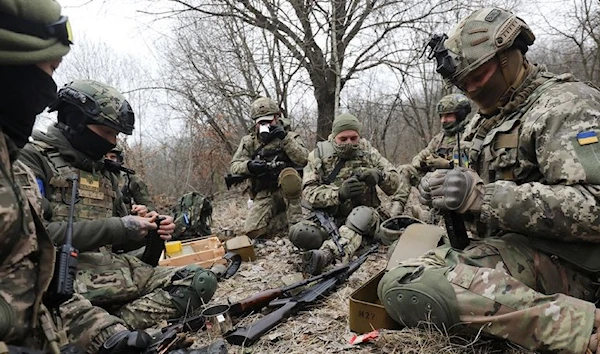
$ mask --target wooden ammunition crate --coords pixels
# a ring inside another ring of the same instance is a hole
[[[164,266],[182,266],[195,263],[205,268],[211,268],[215,263],[226,264],[226,261],[222,259],[225,252],[223,245],[217,237],[208,237],[200,240],[187,242],[182,242],[182,251],[176,254],[177,255],[166,256],[164,252],[159,261],[159,265]]]

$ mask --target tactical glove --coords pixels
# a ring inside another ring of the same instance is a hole
[[[282,140],[286,137],[287,133],[284,128],[281,124],[277,124],[277,125],[271,127],[270,134],[271,140],[278,138],[281,140]]]
[[[346,200],[355,198],[362,195],[364,191],[365,184],[357,179],[356,177],[352,177],[345,180],[339,190],[339,198],[341,202]]]
[[[438,169],[448,169],[452,168],[452,162],[444,158],[440,157],[436,155],[430,155],[432,156],[428,156],[425,160],[425,164],[428,170],[430,171]]]
[[[100,354],[130,353],[142,353],[150,344],[152,339],[149,334],[141,330],[134,331],[122,331],[114,334],[103,343],[98,352]]]
[[[257,160],[249,160],[247,164],[248,170],[250,174],[257,175],[267,172],[268,168],[267,164],[265,161]]]
[[[456,211],[459,213],[464,213],[468,211],[475,212],[480,212],[484,193],[484,184],[480,177],[472,170],[464,168],[458,168],[449,170],[437,170],[426,175],[421,181],[419,185],[419,198],[421,202],[442,210]]]
[[[377,169],[373,168],[366,170],[359,175],[358,179],[359,181],[363,181],[368,186],[376,186],[382,178],[381,172]]]

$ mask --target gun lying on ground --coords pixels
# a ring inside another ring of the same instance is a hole
[[[190,333],[194,333],[204,328],[205,324],[204,318],[201,314],[187,318],[180,318],[167,321],[167,326],[161,330],[161,332],[152,344],[144,352],[144,354],[152,354],[169,352],[172,350],[190,346],[192,343],[187,343],[186,338],[186,332]]]
[[[280,300],[272,301],[268,306],[283,305],[276,310],[263,317],[249,326],[238,328],[226,336],[226,340],[231,344],[238,345],[251,346],[263,335],[290,316],[304,309],[313,303],[325,296],[339,285],[346,281],[351,274],[359,268],[361,264],[365,262],[369,254],[377,251],[378,245],[374,245],[354,261],[349,263],[344,271],[338,273],[334,276],[323,278],[314,285],[304,290],[296,296],[289,298],[284,298]]]
[[[155,221],[157,229],[149,231],[146,237],[146,244],[144,252],[141,258],[142,261],[154,267],[156,267],[165,248],[165,242],[158,233],[160,226],[161,221],[166,219],[162,217],[157,217]]]
[[[340,236],[338,228],[335,222],[334,218],[324,211],[320,209],[312,209],[315,216],[322,227],[324,227],[330,237],[338,249],[341,257],[345,257],[345,252],[343,248],[339,242],[341,236]]]

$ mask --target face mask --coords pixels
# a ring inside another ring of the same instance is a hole
[[[339,156],[346,159],[352,157],[359,149],[359,144],[357,143],[348,143],[338,144],[334,142],[333,144],[334,148]]]
[[[448,122],[442,123],[442,128],[445,134],[448,135],[455,135],[458,130],[460,125],[458,122],[454,121],[455,122]]]
[[[0,125],[4,133],[8,135],[19,148],[23,147],[27,143],[28,138],[31,134],[36,117],[40,113],[57,97],[57,88],[53,78],[41,69],[34,65],[27,66],[0,66]]]
[[[100,160],[107,153],[111,150],[116,147],[116,144],[111,143],[92,131],[86,126],[81,133],[71,135],[69,140],[74,148],[88,156],[95,161]]]

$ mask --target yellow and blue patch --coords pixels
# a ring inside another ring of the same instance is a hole
[[[596,132],[594,131],[588,131],[584,132],[578,133],[576,137],[579,144],[580,145],[582,146],[591,144],[598,143],[598,137]]]

